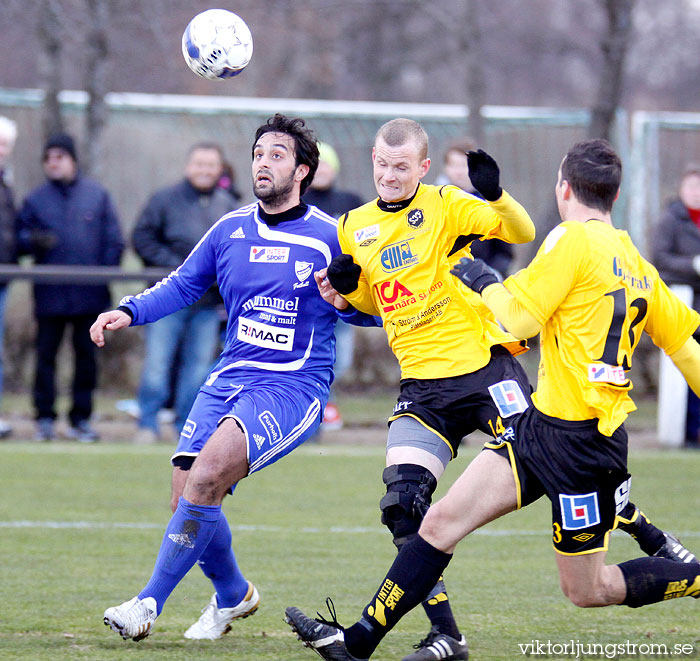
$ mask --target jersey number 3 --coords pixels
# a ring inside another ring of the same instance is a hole
[[[602,356],[598,360],[609,365],[621,365],[625,371],[631,369],[631,357],[638,340],[635,333],[635,328],[645,319],[648,309],[647,300],[641,297],[634,300],[627,306],[625,289],[619,289],[605,294],[611,296],[614,302],[613,313]],[[625,321],[630,309],[636,309],[636,314],[630,323],[625,336],[623,333]],[[624,352],[622,362],[618,362],[620,351]]]

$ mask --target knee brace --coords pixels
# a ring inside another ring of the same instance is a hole
[[[399,548],[417,534],[422,520],[431,503],[432,497],[437,485],[437,480],[429,470],[421,466],[412,464],[399,464],[386,467],[381,477],[387,488],[386,493],[380,502],[381,516],[382,523],[387,526],[392,533],[394,544]]]

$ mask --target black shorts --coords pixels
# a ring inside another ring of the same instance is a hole
[[[390,422],[403,415],[414,417],[448,443],[454,457],[463,438],[477,429],[496,438],[508,426],[513,418],[531,406],[531,387],[526,374],[517,360],[503,346],[497,345],[491,348],[492,358],[487,365],[477,371],[463,375],[438,379],[403,379],[400,384],[400,393]]]
[[[630,476],[627,469],[627,433],[622,424],[609,438],[597,430],[597,420],[567,421],[545,415],[533,406],[521,416],[496,440],[485,444],[485,449],[493,450],[509,459],[512,467],[518,492],[518,507],[526,506],[544,495],[548,496],[552,504],[553,541],[556,551],[566,555],[579,555],[607,550],[609,534],[616,524],[616,517],[629,500]]]

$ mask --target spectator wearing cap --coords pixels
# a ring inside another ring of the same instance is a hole
[[[700,310],[700,163],[689,163],[682,173],[677,195],[666,206],[659,221],[654,241],[654,261],[662,278],[669,284],[684,284],[692,286],[694,297],[693,306],[695,310]],[[689,388],[686,424],[686,446],[696,448],[700,447],[700,401]],[[700,341],[700,332],[696,331],[695,339]]]
[[[363,204],[362,198],[356,193],[335,188],[340,169],[340,161],[335,149],[329,143],[319,142],[319,165],[313,180],[302,201],[315,206],[337,219],[346,212]],[[352,364],[354,349],[354,327],[339,320],[336,326],[336,360],[334,368],[335,380],[339,380]],[[342,417],[335,400],[335,388],[332,387],[329,401],[324,412],[322,429],[329,430],[341,429],[343,425]]]
[[[60,133],[51,136],[45,144],[42,161],[46,182],[28,194],[19,212],[19,247],[21,253],[32,255],[36,264],[114,266],[119,264],[124,247],[124,243],[117,215],[109,193],[97,182],[80,174],[75,143],[71,135]],[[56,355],[66,328],[71,325],[75,361],[72,386],[72,406],[69,412],[67,437],[83,442],[97,441],[97,435],[90,423],[93,405],[93,392],[97,382],[97,368],[93,344],[90,339],[89,329],[96,315],[110,307],[110,296],[107,284],[53,284],[35,283],[34,288],[35,315],[37,322],[37,361],[33,395],[37,421],[37,438],[44,441],[54,439]]]
[[[8,163],[14,147],[17,135],[17,127],[15,122],[5,116],[0,116],[0,263],[16,263],[16,212],[13,193],[11,186],[11,174]],[[3,380],[2,348],[4,333],[4,315],[6,306],[8,282],[0,282],[0,395],[2,394]],[[12,429],[8,422],[0,418],[0,439],[10,436]]]

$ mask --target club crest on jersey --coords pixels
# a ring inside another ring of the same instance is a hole
[[[364,241],[371,240],[376,240],[380,233],[379,225],[375,224],[355,231],[354,234],[354,238],[355,242],[365,246]]]
[[[424,222],[424,214],[422,209],[413,209],[408,212],[406,219],[409,226],[414,229],[419,228]]]
[[[518,383],[513,380],[506,380],[493,385],[488,388],[494,402],[498,408],[499,414],[502,418],[506,418],[524,411],[528,408],[528,403]]]
[[[593,492],[588,494],[576,495],[559,494],[559,498],[562,517],[562,529],[575,530],[594,526],[600,523],[600,516],[598,504],[597,492]]]
[[[280,247],[264,246],[251,246],[249,261],[251,262],[264,263],[288,263],[289,255],[290,248],[284,246]]]
[[[411,239],[395,243],[385,247],[380,254],[380,260],[383,270],[388,273],[394,272],[408,267],[418,262],[419,260],[418,256],[412,252]]]
[[[309,276],[311,275],[313,268],[313,262],[297,261],[295,263],[295,274],[299,282],[293,284],[293,289],[309,286]]]

